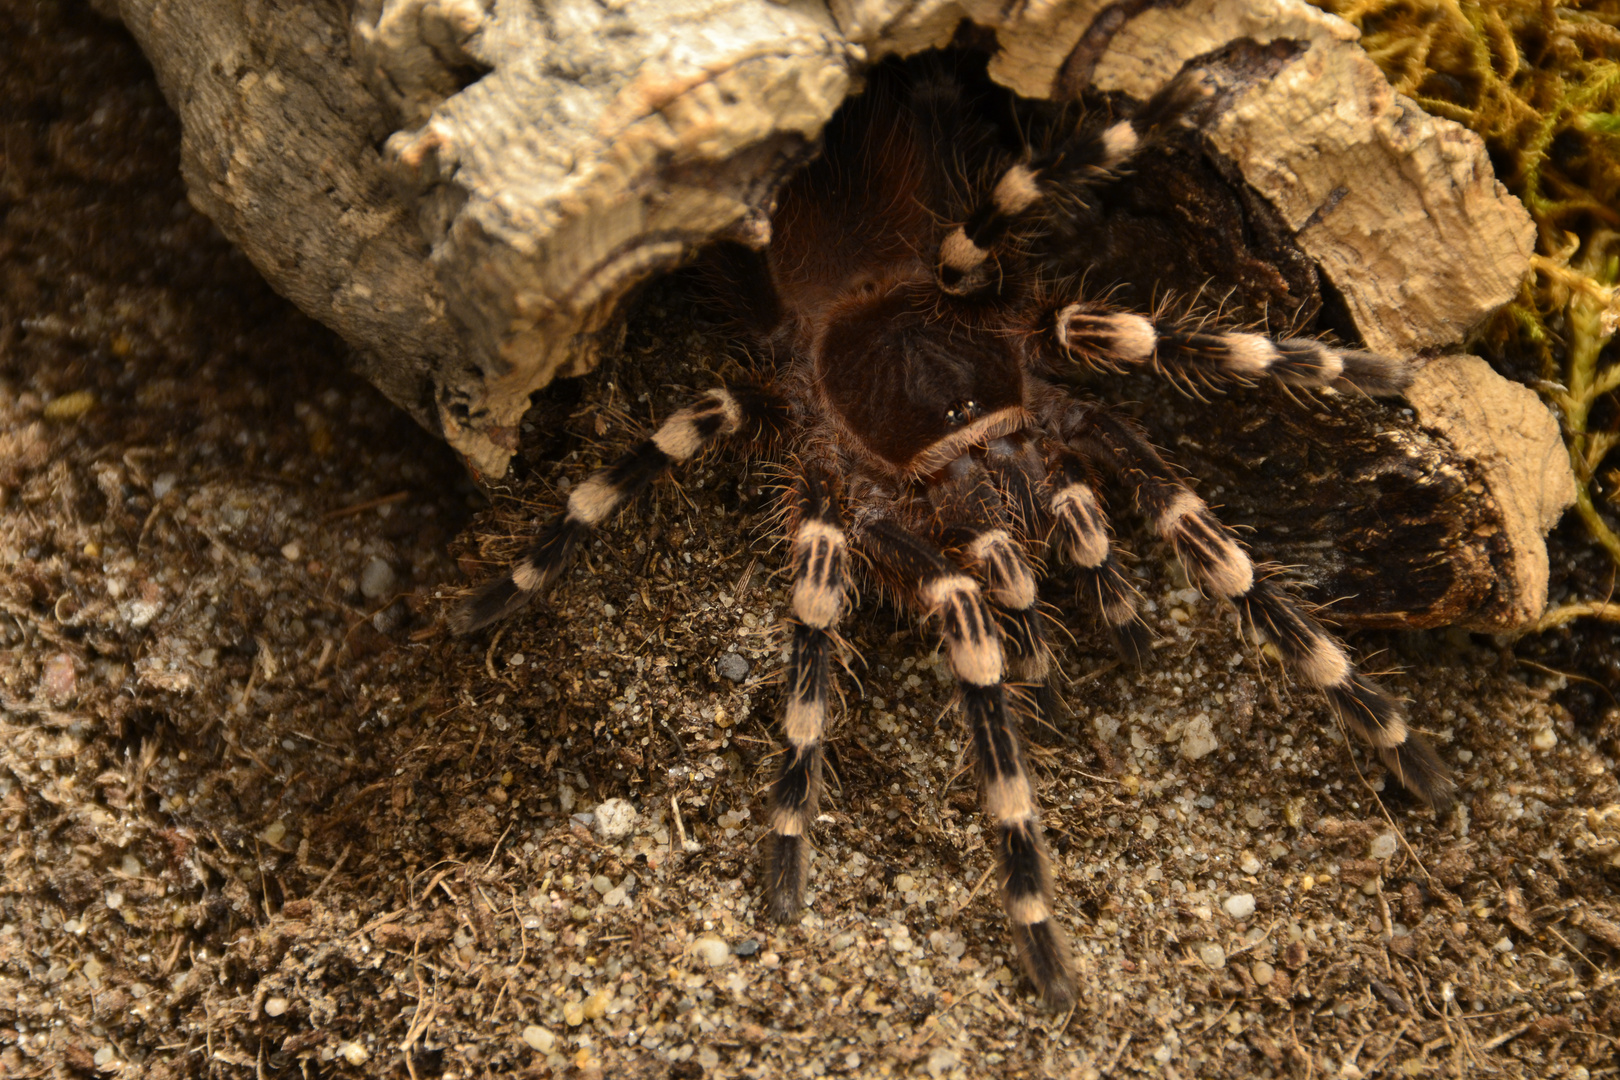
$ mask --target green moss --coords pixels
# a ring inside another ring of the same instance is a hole
[[[1620,359],[1612,345],[1620,310],[1620,71],[1620,0],[1481,0],[1322,0],[1321,5],[1360,28],[1364,47],[1399,90],[1433,114],[1455,120],[1483,137],[1501,180],[1524,202],[1539,228],[1533,273],[1517,298],[1482,331],[1483,343],[1504,356],[1523,356],[1541,391],[1560,414],[1578,483],[1577,508],[1594,540],[1620,565],[1620,538],[1598,503],[1620,500],[1620,471],[1599,472],[1610,451],[1620,445]]]
[[[1620,226],[1620,149],[1613,141],[1620,104],[1620,2],[1558,4],[1528,0],[1463,3],[1452,0],[1327,0],[1323,5],[1363,31],[1362,44],[1399,91],[1410,96],[1431,113],[1459,121],[1485,138],[1500,177],[1526,204],[1547,237],[1562,231],[1584,233],[1596,224]],[[1562,242],[1554,235],[1548,252]]]

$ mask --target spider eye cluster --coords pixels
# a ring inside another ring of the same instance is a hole
[[[958,428],[976,419],[983,414],[983,409],[975,399],[965,399],[957,402],[948,407],[945,413],[946,423],[953,428]]]

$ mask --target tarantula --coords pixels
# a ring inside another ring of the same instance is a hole
[[[480,588],[452,614],[452,628],[463,634],[514,613],[554,581],[586,538],[665,471],[723,440],[743,438],[776,446],[790,477],[783,496],[793,589],[780,732],[787,749],[771,792],[766,885],[770,913],[787,920],[801,909],[821,782],[840,626],[857,573],[901,599],[941,633],[967,726],[1011,931],[1028,977],[1048,1007],[1065,1008],[1077,995],[1069,947],[1053,911],[1053,886],[1038,807],[1020,747],[1020,721],[1046,707],[1051,657],[1038,607],[1040,568],[1048,549],[1074,566],[1122,655],[1141,663],[1150,639],[1117,553],[1099,491],[1104,476],[1121,483],[1203,592],[1234,604],[1246,626],[1269,639],[1298,679],[1321,692],[1341,721],[1374,749],[1405,786],[1437,808],[1449,801],[1453,784],[1433,751],[1406,726],[1401,704],[1355,667],[1346,650],[1258,565],[1129,417],[1065,387],[1065,376],[1079,370],[1148,371],[1196,388],[1273,379],[1292,387],[1336,387],[1385,396],[1406,386],[1408,366],[1364,351],[1203,325],[1125,309],[1081,290],[1056,239],[1100,186],[1119,182],[1137,149],[1189,118],[1211,91],[1190,66],[1124,120],[1032,125],[1013,146],[1000,139],[984,96],[939,58],[878,68],[864,93],[828,126],[821,155],[781,191],[768,247],[751,271],[729,252],[723,290],[752,328],[758,381],[715,389],[669,417],[651,438],[582,482],[506,575]]]

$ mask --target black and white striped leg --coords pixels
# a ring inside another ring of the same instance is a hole
[[[972,539],[966,550],[983,583],[983,588],[993,605],[1002,616],[1001,624],[1012,655],[1008,657],[1014,678],[1024,682],[1044,681],[1050,670],[1050,654],[1039,625],[1038,594],[1035,575],[1018,543],[1007,528],[998,525],[984,530]]]
[[[786,418],[786,405],[772,393],[752,386],[735,386],[708,391],[697,402],[672,414],[657,431],[610,466],[598,470],[572,490],[565,512],[552,518],[505,575],[486,584],[461,603],[449,619],[454,633],[466,634],[516,612],[555,581],[592,530],[602,524],[673,465],[686,462],[718,440],[741,433],[753,437],[780,427]]]
[[[1054,150],[1008,168],[997,180],[988,197],[975,206],[964,223],[951,231],[940,244],[936,272],[939,285],[945,292],[963,296],[983,289],[992,281],[990,269],[997,251],[1016,222],[1035,211],[1059,192],[1106,177],[1126,163],[1145,143],[1153,131],[1178,121],[1194,103],[1209,95],[1209,88],[1192,69],[1181,73],[1150,99],[1136,115],[1100,129],[1083,130],[1065,141]]]
[[[1401,706],[1382,687],[1356,669],[1342,645],[1272,581],[1262,579],[1236,603],[1246,623],[1263,633],[1305,682],[1321,689],[1347,728],[1372,747],[1402,785],[1442,812],[1455,796],[1455,785],[1446,767],[1425,740],[1409,731]]]
[[[781,922],[793,918],[801,909],[809,861],[809,828],[817,813],[821,783],[824,734],[832,688],[831,668],[836,648],[836,626],[846,607],[848,544],[836,500],[822,475],[809,473],[799,478],[789,496],[793,584],[790,646],[780,731],[787,746],[781,769],[770,793],[772,831],[766,862],[766,890],[770,913]]]
[[[1015,680],[1034,685],[1044,684],[1050,672],[1051,655],[1041,628],[1037,576],[1030,564],[1025,543],[1027,511],[1015,503],[1010,506],[994,479],[998,470],[984,468],[966,457],[959,460],[960,478],[937,485],[936,490],[955,488],[955,495],[936,496],[942,520],[947,522],[946,534],[978,574],[982,588],[999,617],[1007,659]],[[987,451],[986,459],[1018,452],[1009,445],[997,445]],[[997,439],[996,444],[1008,444],[1008,439]],[[1016,499],[1018,492],[1007,492]]]
[[[1356,668],[1342,644],[1273,583],[1257,576],[1253,562],[1235,536],[1177,476],[1133,423],[1099,408],[1091,413],[1088,441],[1105,452],[1135,491],[1140,506],[1159,535],[1170,541],[1193,583],[1210,595],[1233,602],[1249,626],[1266,635],[1302,682],[1321,690],[1342,723],[1375,749],[1405,787],[1440,811],[1450,804],[1455,786],[1434,751],[1407,727],[1402,704]]]
[[[1097,301],[1071,303],[1056,312],[1053,330],[1060,353],[1092,367],[1117,372],[1139,369],[1154,370],[1187,387],[1251,383],[1268,377],[1289,386],[1352,388],[1374,395],[1396,394],[1409,385],[1414,374],[1413,365],[1368,352],[1331,346],[1310,338],[1273,339],[1263,334],[1239,331],[1193,329],[1171,319],[1156,319]]]
[[[1038,722],[1050,722],[1057,702],[1050,685],[1052,654],[1043,630],[1036,570],[1030,564],[1024,538],[1031,534],[1029,523],[1039,509],[1026,472],[1034,453],[1027,443],[1020,447],[1007,437],[991,441],[982,466],[964,457],[952,468],[961,474],[936,486],[937,509],[946,526],[946,539],[978,574],[982,588],[998,618],[1006,658],[1013,680],[1022,685],[1016,691],[1019,701]]]
[[[1011,676],[1018,684],[1018,702],[1036,722],[1052,723],[1058,705],[1051,685],[1052,653],[1043,630],[1036,574],[1025,555],[1024,547],[1002,523],[980,531],[965,548],[981,580],[982,587],[996,613],[1004,640],[1004,652]]]
[[[879,575],[911,597],[940,628],[961,695],[962,711],[971,737],[982,806],[993,823],[996,858],[1011,932],[1028,976],[1047,1007],[1059,1011],[1073,1003],[1077,989],[1068,941],[1052,910],[1053,882],[1034,793],[1023,761],[1016,713],[1009,705],[1004,679],[1005,659],[992,619],[977,582],[951,564],[937,549],[891,521],[881,520],[868,524],[859,539]]]
[[[1109,535],[1108,522],[1088,469],[1079,456],[1067,451],[1057,451],[1052,467],[1050,508],[1055,524],[1052,542],[1080,574],[1082,593],[1093,599],[1122,659],[1142,667],[1151,648],[1151,631],[1137,610],[1137,593],[1122,570]]]

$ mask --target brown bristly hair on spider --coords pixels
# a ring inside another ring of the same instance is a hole
[[[1148,663],[1151,637],[1110,523],[1104,488],[1121,488],[1206,596],[1232,604],[1248,629],[1270,640],[1295,679],[1313,688],[1409,789],[1438,809],[1449,803],[1453,784],[1434,752],[1410,730],[1400,701],[1359,670],[1345,647],[1269,575],[1126,415],[1069,387],[1078,371],[1149,373],[1202,394],[1257,382],[1393,394],[1408,383],[1409,366],[1365,351],[1130,309],[1087,291],[1044,226],[1103,186],[1124,183],[1133,154],[1195,118],[1209,90],[1191,66],[1126,117],[1047,131],[1041,145],[1007,146],[996,125],[1008,102],[959,54],[884,64],[827,128],[821,155],[782,190],[765,251],[718,250],[709,275],[750,337],[757,375],[705,392],[613,464],[583,480],[508,573],[471,594],[450,617],[461,634],[509,616],[551,585],[586,538],[662,474],[729,440],[767,446],[784,465],[778,511],[791,584],[778,736],[787,746],[769,794],[764,886],[769,914],[790,921],[802,910],[836,693],[841,631],[860,581],[905,605],[939,634],[956,689],[1011,935],[1033,989],[1050,1009],[1071,1007],[1079,992],[1020,728],[1057,708],[1040,588],[1052,562],[1065,562],[1126,661]]]

